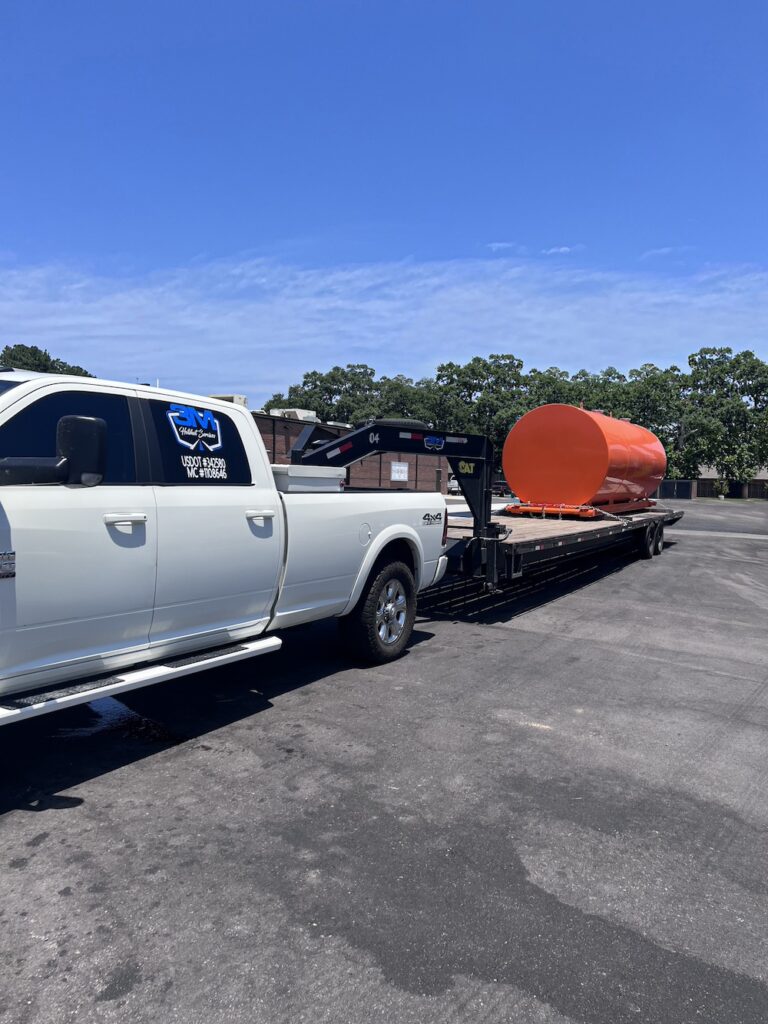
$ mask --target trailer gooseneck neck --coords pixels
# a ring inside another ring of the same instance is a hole
[[[291,452],[292,464],[312,466],[347,467],[373,454],[396,453],[439,455],[447,459],[473,517],[472,540],[466,547],[465,558],[473,576],[480,570],[488,587],[494,589],[499,582],[498,541],[505,528],[492,520],[492,484],[494,469],[494,448],[488,437],[469,433],[436,431],[419,421],[378,419],[371,421],[344,435],[336,436],[321,425],[311,424],[303,430]]]

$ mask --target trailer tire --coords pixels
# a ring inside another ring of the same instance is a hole
[[[645,560],[653,558],[655,551],[656,527],[654,523],[649,523],[640,534],[638,545],[639,554],[640,558]]]
[[[658,555],[662,554],[664,547],[664,523],[659,523],[656,528],[654,540],[654,555]]]
[[[416,613],[416,589],[412,572],[404,562],[394,561],[375,568],[356,607],[349,615],[342,617],[339,621],[343,638],[354,654],[369,664],[380,664],[395,660],[401,655],[411,637]]]

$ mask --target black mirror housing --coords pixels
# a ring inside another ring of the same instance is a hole
[[[0,485],[60,484],[67,482],[68,474],[67,460],[60,458],[9,457],[0,459]]]
[[[102,418],[72,415],[62,417],[57,423],[57,458],[66,460],[67,474],[66,482],[71,485],[82,486],[94,486],[102,482],[106,469],[107,439],[106,423]]]
[[[78,486],[94,486],[102,482],[106,469],[107,437],[105,421],[101,418],[71,415],[63,417],[58,421],[56,441],[57,456],[53,457],[16,457],[0,458],[0,485],[63,484]]]

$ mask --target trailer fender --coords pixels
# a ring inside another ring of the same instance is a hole
[[[407,544],[410,550],[413,572],[417,592],[423,584],[424,552],[422,541],[414,529],[401,524],[388,527],[381,531],[367,552],[357,576],[350,600],[340,614],[345,616],[355,607],[369,578],[374,565],[378,562],[387,547],[392,547],[392,561],[398,560],[396,546],[398,542]]]

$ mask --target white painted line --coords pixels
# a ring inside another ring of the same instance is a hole
[[[694,536],[698,537],[709,538],[746,539],[764,541],[768,541],[768,533],[757,533],[735,532],[707,530],[701,530],[693,528],[685,527],[676,530],[673,536],[673,538]]]

